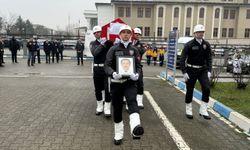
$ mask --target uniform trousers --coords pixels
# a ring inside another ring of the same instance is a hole
[[[105,73],[103,69],[103,67],[94,67],[94,74],[93,81],[94,79],[95,92],[96,100],[99,101],[103,100],[102,93],[103,90],[105,90],[105,102],[111,102],[111,98],[109,90],[108,76]]]
[[[136,82],[131,80],[128,80],[123,83],[119,83],[111,82],[111,95],[112,99],[113,111],[114,122],[117,123],[121,122],[122,120],[123,99],[123,96],[125,96],[127,105],[128,105],[128,110],[129,114],[135,113],[139,113],[139,107],[138,107],[136,98],[137,92]]]
[[[143,95],[144,88],[143,77],[143,71],[141,71],[141,74],[140,72],[139,77],[137,83],[137,94],[142,95]]]
[[[186,81],[186,86],[187,90],[185,100],[186,103],[191,103],[192,101],[193,96],[193,92],[195,85],[196,81],[198,80],[200,83],[202,91],[202,101],[207,102],[209,101],[210,89],[210,85],[208,77],[208,71],[206,69],[202,68],[198,69],[199,68],[195,68],[187,67],[187,69],[186,71],[189,76],[190,80],[189,78],[187,82]]]

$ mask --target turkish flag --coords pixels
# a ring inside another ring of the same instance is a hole
[[[106,38],[108,40],[115,41],[116,38],[119,38],[119,31],[121,26],[127,24],[124,21],[119,18],[117,18],[111,22],[106,24],[107,25],[102,26],[102,31],[101,36],[102,38]]]

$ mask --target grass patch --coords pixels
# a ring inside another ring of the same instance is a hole
[[[245,116],[249,118],[250,118],[250,85],[247,86],[246,89],[242,90],[243,89],[239,89],[235,88],[237,87],[236,83],[232,82],[218,82],[214,88],[211,88],[210,96],[218,101],[231,108]],[[196,84],[196,89],[200,90],[201,89],[199,83]]]

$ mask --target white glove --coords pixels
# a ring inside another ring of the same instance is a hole
[[[137,81],[139,77],[139,74],[137,72],[136,74],[132,73],[130,76],[130,79],[134,81]]]
[[[211,77],[211,72],[208,72],[208,78],[210,81]]]
[[[186,80],[187,82],[189,78],[190,79],[188,74],[186,72],[185,74],[184,72],[183,77],[186,83]]]
[[[100,44],[103,45],[104,45],[107,40],[106,38],[101,38],[101,40]]]
[[[118,38],[116,38],[114,42],[114,46],[115,45],[120,43],[120,39]]]
[[[112,77],[113,75],[113,79],[118,80],[122,78],[122,75],[120,74],[115,73],[117,72],[113,72]]]

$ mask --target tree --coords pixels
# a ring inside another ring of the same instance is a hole
[[[26,20],[25,25],[26,25],[25,28],[25,34],[29,35],[33,35],[35,33],[34,30],[32,23],[28,20]]]
[[[16,22],[13,27],[12,30],[14,33],[19,34],[24,34],[25,29],[25,25],[26,26],[24,21],[23,20],[21,16],[19,16],[16,21]]]
[[[36,25],[36,28],[34,29],[36,34],[41,35],[49,35],[50,31],[51,30],[41,25]]]
[[[17,17],[15,16],[17,15],[11,14],[10,13],[8,17],[3,17],[4,22],[3,20],[4,24],[4,30],[5,30],[7,34],[11,34],[12,33],[12,29],[15,27],[13,27],[15,23]]]
[[[0,17],[0,33],[3,28],[4,22],[3,23],[3,19],[4,18]]]

